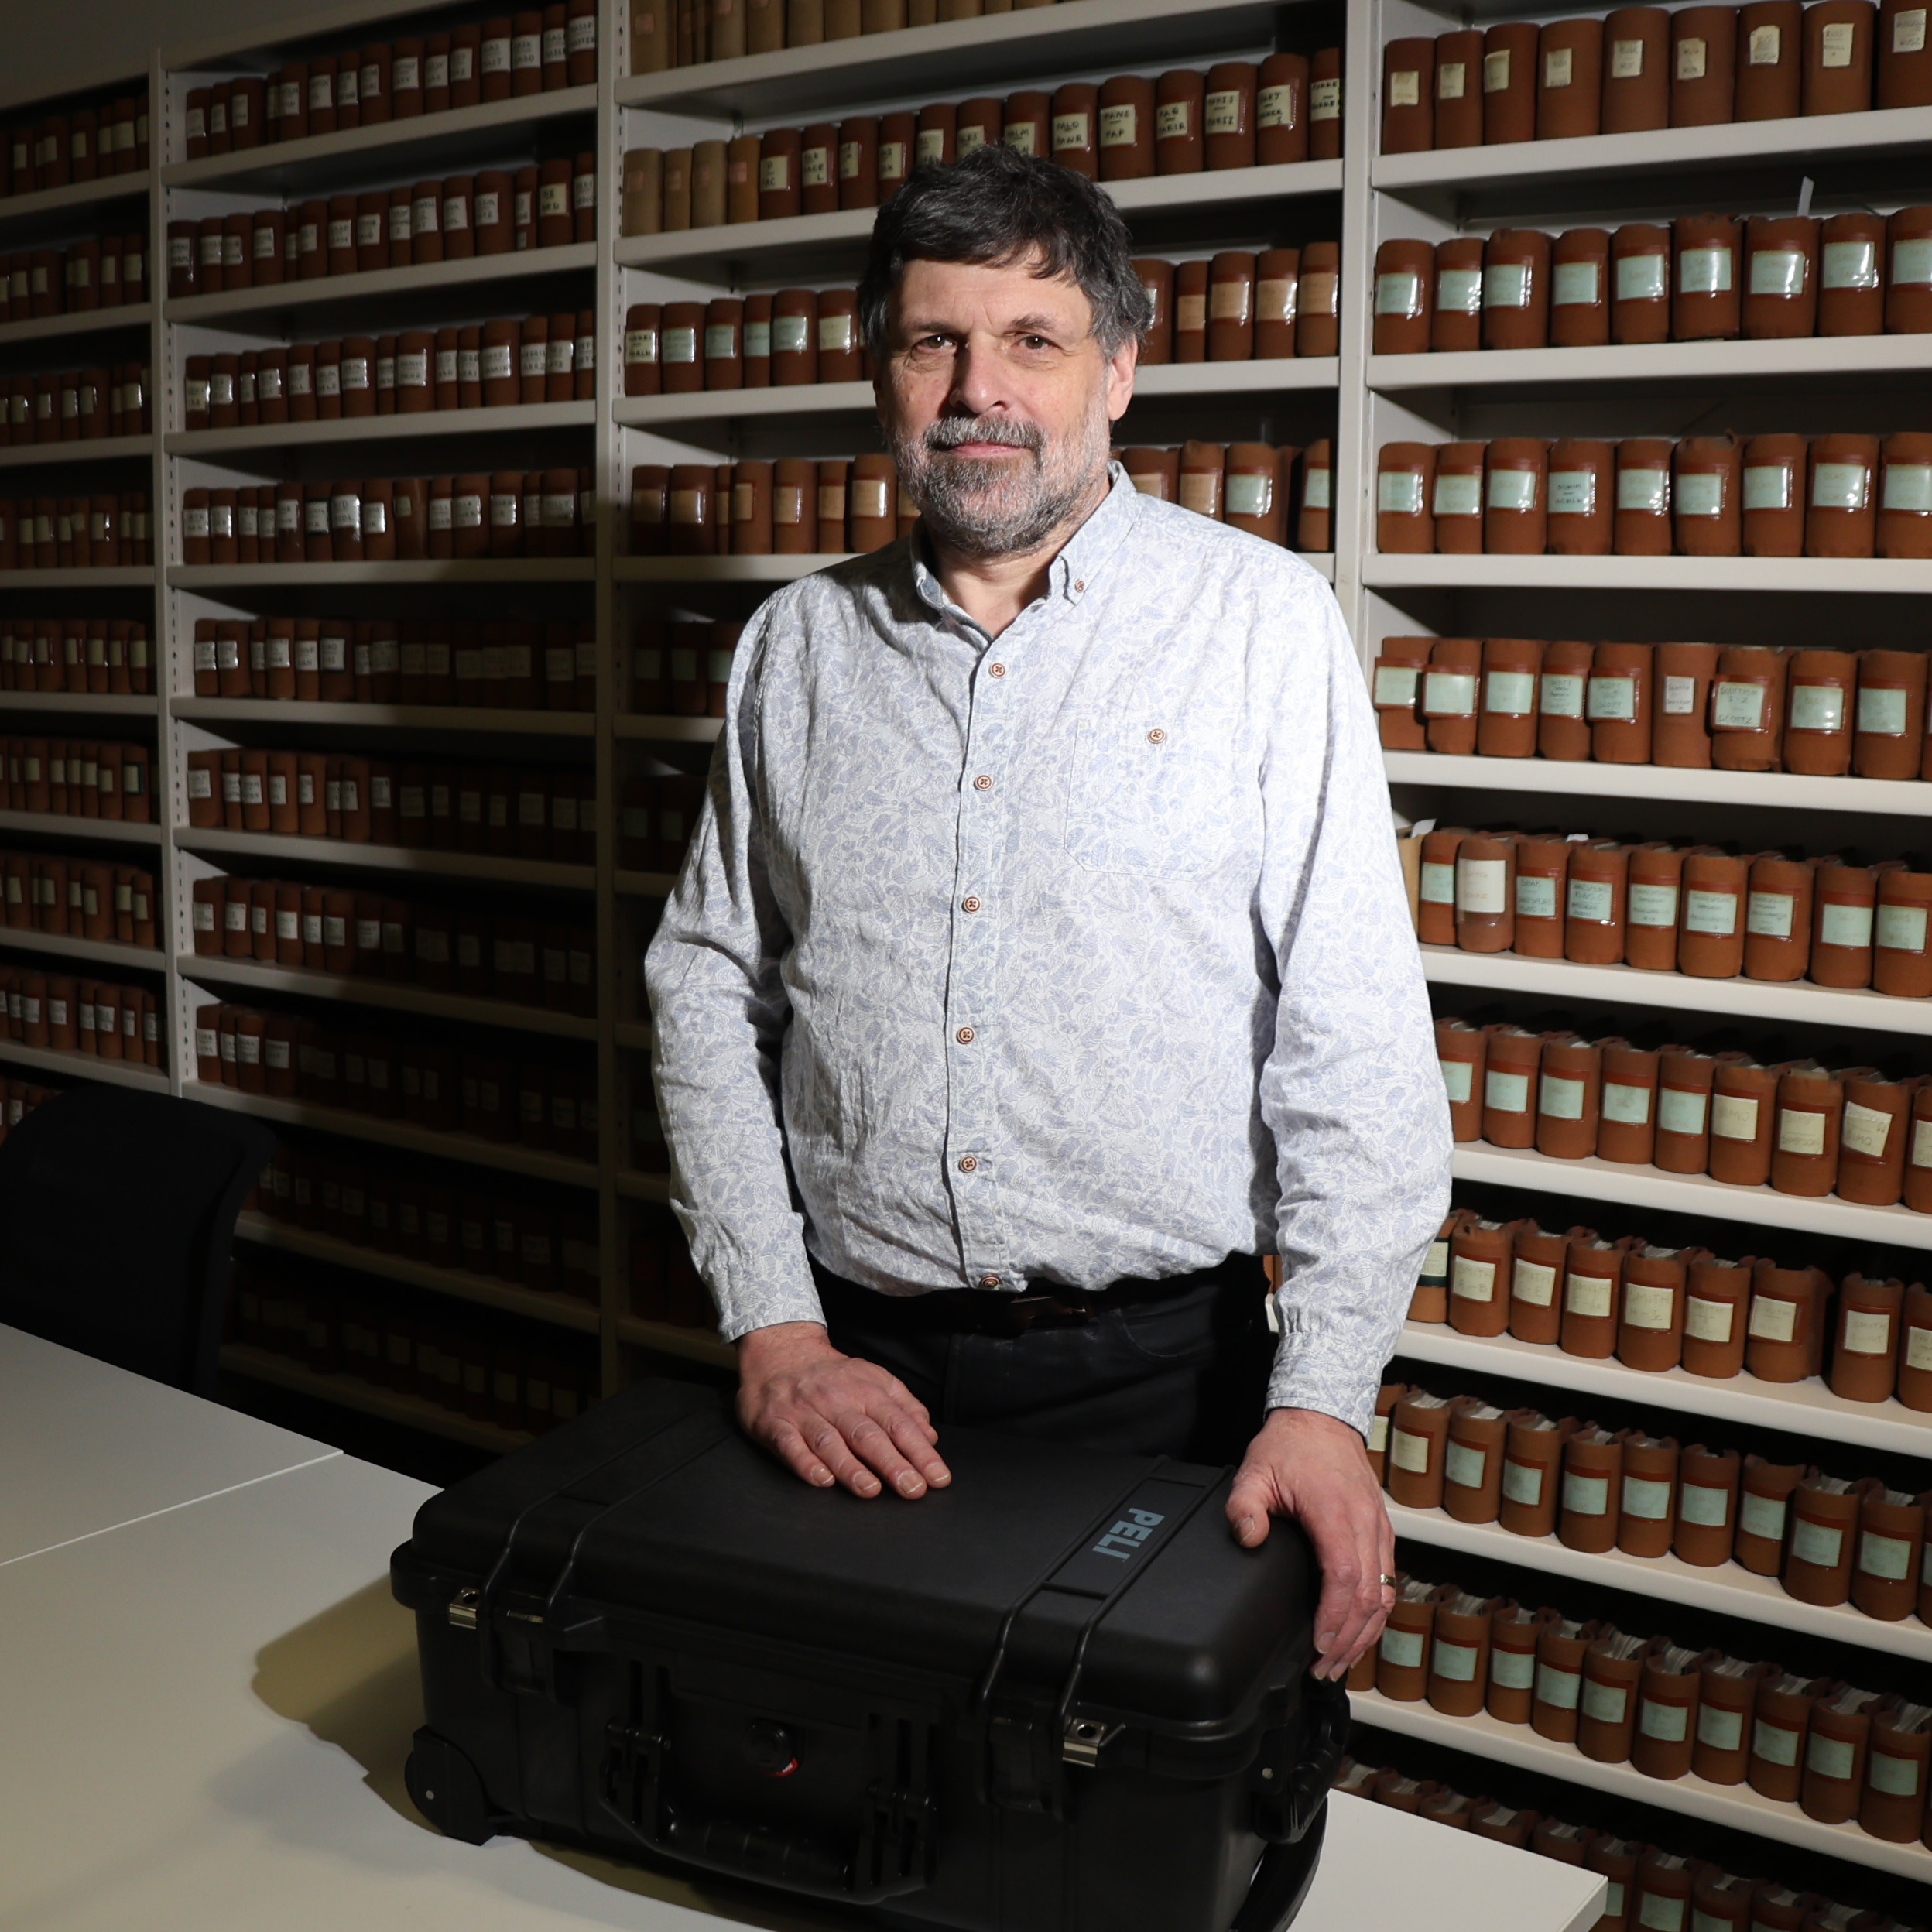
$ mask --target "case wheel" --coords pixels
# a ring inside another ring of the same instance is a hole
[[[482,1845],[495,1834],[481,1778],[465,1756],[436,1732],[423,1727],[413,1735],[412,1751],[405,1768],[406,1785],[411,1800],[423,1816],[448,1837],[468,1843]]]

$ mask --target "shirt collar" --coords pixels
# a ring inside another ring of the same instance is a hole
[[[1094,585],[1101,573],[1127,539],[1136,518],[1139,495],[1121,464],[1109,462],[1109,488],[1105,497],[1058,553],[1050,567],[1048,594],[1076,604]],[[922,529],[911,550],[913,585],[919,598],[937,614],[964,618],[964,613],[950,600],[929,561],[930,549]]]

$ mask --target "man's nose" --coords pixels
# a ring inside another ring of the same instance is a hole
[[[1003,364],[995,345],[988,340],[970,334],[961,343],[955,356],[949,402],[975,416],[984,414],[1009,400],[1005,392]]]

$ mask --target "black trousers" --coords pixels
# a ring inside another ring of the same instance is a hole
[[[1208,1464],[1238,1462],[1261,1423],[1275,1342],[1266,1321],[1266,1277],[1259,1258],[1244,1255],[1172,1283],[1172,1294],[1108,1308],[1102,1291],[1090,1320],[1064,1326],[1038,1326],[1013,1336],[942,1326],[917,1298],[885,1297],[814,1266],[831,1341],[838,1350],[889,1369],[927,1407],[942,1437],[947,1425],[983,1429],[1106,1450],[1170,1455]]]

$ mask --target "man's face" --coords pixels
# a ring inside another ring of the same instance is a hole
[[[1039,279],[1031,255],[1004,266],[917,261],[908,264],[892,307],[886,365],[876,385],[879,413],[902,480],[940,542],[965,554],[986,556],[1033,550],[1100,488],[1108,457],[1110,428],[1130,401],[1138,344],[1130,342],[1108,357],[1092,334],[1092,305],[1070,279]]]

